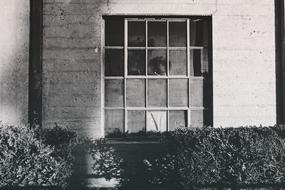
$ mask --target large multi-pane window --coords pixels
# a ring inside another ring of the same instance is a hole
[[[211,25],[209,17],[177,18],[131,18],[105,17],[105,31],[104,92],[104,101],[105,133],[107,134],[117,131],[132,133],[143,131],[166,131],[181,127],[198,126],[207,125],[211,124],[211,107],[212,103],[211,92],[212,87],[211,82]]]

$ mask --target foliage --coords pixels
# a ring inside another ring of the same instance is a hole
[[[165,145],[169,147],[169,151],[163,157],[151,160],[145,160],[146,168],[147,166],[151,174],[156,173],[149,181],[154,184],[159,184],[168,187],[172,185],[178,188],[185,189],[194,188],[195,186],[208,185],[217,185],[217,184],[234,186],[239,185],[268,184],[285,183],[285,150],[284,129],[280,127],[274,127],[270,128],[262,127],[242,127],[240,128],[227,128],[223,129],[219,128],[187,129],[179,129],[173,132],[167,133],[163,135]]]
[[[1,125],[0,130],[0,187],[9,186],[61,186],[63,187],[67,185],[67,180],[71,174],[71,167],[70,163],[61,157],[54,154],[55,150],[52,146],[44,144],[42,140],[36,137],[38,136],[36,131],[25,126],[13,126]]]
[[[81,139],[76,136],[76,133],[62,127],[56,126],[52,128],[44,129],[32,129],[27,126],[14,126],[0,125],[0,187],[14,187],[18,186],[33,187],[38,187],[51,186],[72,188],[72,181],[76,175],[75,167],[80,164],[78,161],[82,162],[82,156],[90,157],[92,162],[91,169],[93,175],[97,177],[105,177],[106,179],[110,179],[114,177],[119,177],[121,170],[120,165],[122,161],[113,148],[107,145],[104,139],[95,140],[83,138]],[[88,167],[88,162],[84,164]]]

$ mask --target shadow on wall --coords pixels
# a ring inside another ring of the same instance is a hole
[[[11,124],[27,123],[28,115],[28,73],[29,39],[29,1],[9,0],[11,1],[1,1],[0,4],[0,54],[0,121]]]
[[[43,100],[43,127],[48,127],[52,126],[56,123],[61,126],[65,126],[75,131],[81,136],[93,137],[93,138],[102,136],[101,125],[101,51],[101,28],[102,16],[100,13],[102,6],[107,5],[107,1],[103,0],[61,0],[59,4],[51,1],[44,1],[43,8]]]

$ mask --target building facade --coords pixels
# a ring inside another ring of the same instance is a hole
[[[278,115],[282,114],[282,54],[278,49],[282,48],[279,42],[283,37],[278,31],[282,30],[282,11],[280,1],[265,0],[261,2],[254,0],[246,2],[239,0],[232,1],[220,0],[136,0],[44,0],[38,4],[25,2],[21,8],[15,0],[2,6],[8,8],[6,12],[1,10],[1,20],[6,27],[2,29],[2,45],[0,55],[2,59],[1,65],[0,90],[1,119],[5,122],[28,122],[28,109],[30,114],[30,122],[34,118],[46,128],[55,124],[67,126],[84,136],[100,137],[113,132],[164,131],[184,126],[193,127],[205,125],[211,125],[215,127],[235,127],[249,125],[273,125],[278,123]],[[29,20],[30,11],[32,16]]]

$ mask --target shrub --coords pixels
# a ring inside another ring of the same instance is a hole
[[[244,127],[239,128],[225,128],[181,129],[163,135],[165,145],[169,147],[169,152],[160,158],[152,160],[145,160],[146,165],[151,173],[157,174],[148,180],[152,183],[161,185],[167,187],[173,187],[184,189],[194,188],[195,186],[212,185],[225,185],[236,186],[241,185],[268,184],[285,183],[285,150],[284,129],[277,127],[270,128],[260,127]]]
[[[55,154],[55,148],[49,145],[46,145],[41,139],[37,138],[38,134],[34,130],[24,126],[14,126],[0,125],[0,132],[0,187],[19,186],[59,186],[63,187],[67,185],[67,180],[70,176],[72,172],[71,169],[71,164],[65,159]]]

